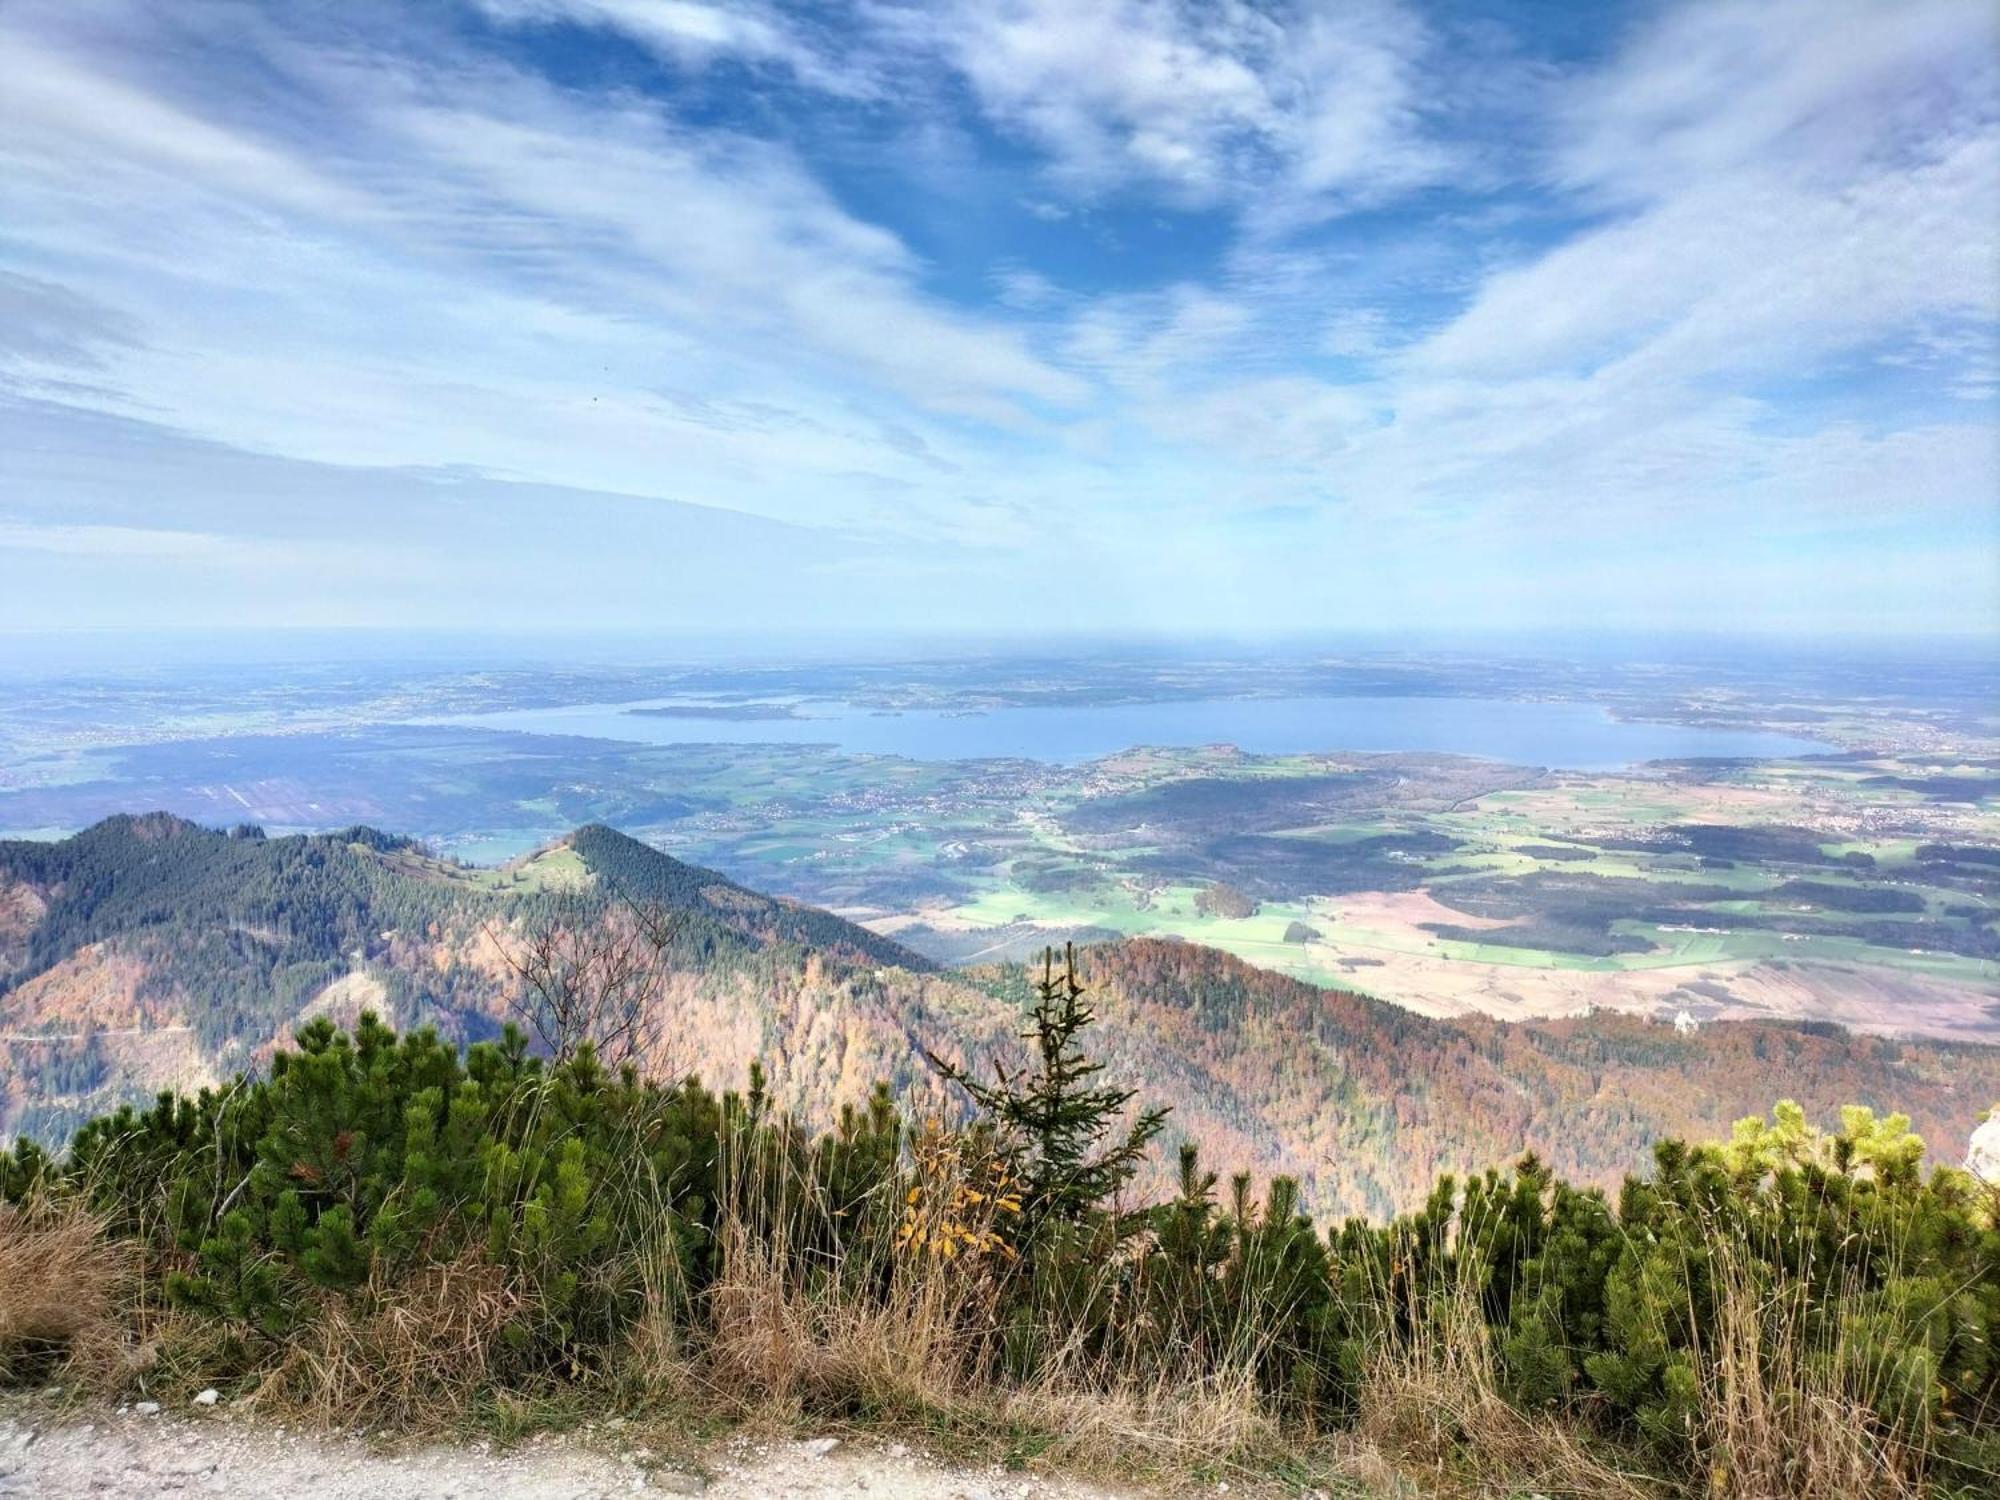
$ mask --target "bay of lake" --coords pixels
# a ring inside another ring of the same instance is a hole
[[[1518,765],[1581,770],[1613,769],[1653,760],[1703,757],[1772,758],[1826,752],[1828,745],[1780,733],[1624,720],[1591,703],[1446,697],[1299,696],[1260,698],[1214,698],[1075,706],[1004,706],[976,711],[916,709],[888,712],[823,700],[774,706],[774,715],[791,708],[796,717],[703,717],[687,699],[513,710],[421,720],[536,735],[575,736],[635,743],[811,744],[928,761],[1022,758],[1073,765],[1136,747],[1190,747],[1226,743],[1255,755],[1306,752],[1437,752],[1472,756]],[[654,707],[672,708],[670,717],[633,712]]]

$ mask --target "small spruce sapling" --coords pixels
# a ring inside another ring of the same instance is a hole
[[[942,1076],[964,1089],[988,1118],[1022,1187],[1024,1229],[1030,1234],[1049,1222],[1077,1223],[1112,1201],[1137,1172],[1152,1141],[1163,1130],[1166,1110],[1145,1110],[1118,1136],[1117,1123],[1136,1092],[1095,1082],[1105,1066],[1086,1055],[1078,1040],[1095,1019],[1076,971],[1074,947],[1069,944],[1060,976],[1053,969],[1053,949],[1044,950],[1044,969],[1023,1039],[1032,1046],[1035,1071],[1011,1075],[996,1061],[993,1084],[980,1081],[969,1070],[925,1050],[925,1058]]]

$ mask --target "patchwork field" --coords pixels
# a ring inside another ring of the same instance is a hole
[[[1835,1021],[1853,1028],[1962,1037],[2000,1035],[2000,821],[1979,765],[1912,764],[1890,757],[1668,766],[1614,775],[1540,774],[1405,758],[1290,758],[1282,763],[1154,755],[1099,768],[1101,784],[1065,808],[1025,811],[980,839],[994,860],[962,878],[969,892],[861,916],[948,961],[976,961],[1060,934],[1174,934],[1319,983],[1356,988],[1431,1014],[1564,1015],[1602,1008],[1706,1018],[1766,1015]],[[1470,788],[1467,775],[1510,784]]]
[[[562,879],[559,862],[500,874],[490,869],[586,822],[605,822],[760,888],[841,911],[950,964],[988,963],[1064,937],[1182,936],[1321,984],[1361,989],[1418,1010],[1540,1017],[1599,1007],[1694,1017],[1770,1014],[1950,1036],[2000,1036],[2000,730],[1991,671],[1973,662],[1956,671],[1723,664],[1644,672],[1443,657],[1386,659],[1034,661],[746,671],[383,672],[278,689],[222,676],[144,688],[53,684],[0,706],[0,832],[46,837],[118,812],[163,808],[214,827],[253,821],[275,834],[369,824],[409,831],[481,884]],[[1229,745],[1124,750],[1090,759],[939,759],[803,743],[659,743],[603,737],[677,727],[676,717],[592,711],[602,733],[441,722],[440,714],[702,694],[737,729],[763,721],[767,705],[837,701],[884,717],[946,715],[960,725],[984,713],[1291,694],[1378,692],[1410,701],[1586,701],[1621,723],[1667,723],[1809,737],[1830,749],[1786,758],[1656,761],[1617,771],[1564,771],[1445,754],[1247,754]]]

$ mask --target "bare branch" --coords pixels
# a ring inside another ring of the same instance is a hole
[[[612,1067],[656,1061],[663,1028],[662,1003],[670,974],[667,953],[678,927],[678,915],[665,908],[633,902],[620,895],[608,902],[573,894],[561,898],[550,911],[529,921],[522,932],[488,930],[498,951],[519,982],[509,1004],[551,1058],[564,1062],[587,1045]]]

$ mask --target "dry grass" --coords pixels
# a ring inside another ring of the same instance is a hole
[[[1718,1309],[1710,1327],[1693,1323],[1700,1396],[1697,1446],[1709,1493],[1718,1500],[1845,1500],[1858,1495],[1877,1500],[1916,1500],[1927,1492],[1923,1442],[1900,1442],[1883,1430],[1877,1412],[1889,1406],[1886,1390],[1866,1388],[1883,1377],[1856,1379],[1858,1363],[1843,1344],[1844,1333],[1813,1333],[1808,1290],[1796,1278],[1764,1284],[1727,1238],[1718,1238],[1723,1251],[1714,1259]]]
[[[129,1295],[136,1277],[137,1259],[134,1245],[108,1238],[99,1219],[73,1204],[0,1205],[0,1380],[16,1378],[26,1369],[59,1363],[116,1366],[127,1341]]]
[[[1580,1441],[1576,1428],[1554,1416],[1525,1413],[1504,1398],[1492,1332],[1481,1314],[1475,1290],[1463,1283],[1412,1309],[1404,1329],[1381,1336],[1369,1354],[1358,1393],[1357,1434],[1399,1474],[1422,1476],[1431,1488],[1445,1494],[1573,1496],[1607,1500],[1650,1500],[1661,1492],[1654,1482],[1615,1467]]]
[[[770,1425],[844,1415],[876,1427],[896,1429],[984,1458],[1033,1456],[1075,1470],[1169,1480],[1242,1472],[1242,1460],[1284,1452],[1275,1415],[1257,1387],[1254,1362],[1188,1348],[1184,1358],[1132,1357],[1084,1348],[1074,1322],[1050,1309],[1029,1341],[1038,1351],[1035,1372],[1021,1381],[1005,1376],[999,1306],[1013,1265],[999,1248],[944,1257],[914,1248],[906,1217],[901,1238],[851,1245],[841,1262],[822,1261],[796,1250],[792,1237],[731,1218],[721,1230],[722,1268],[704,1303],[701,1334],[679,1346],[694,1357],[702,1385],[736,1417]],[[975,1219],[966,1227],[971,1242],[985,1244],[994,1221]]]
[[[976,1267],[899,1266],[886,1298],[850,1295],[838,1274],[804,1280],[772,1254],[768,1240],[750,1239],[728,1244],[726,1271],[711,1294],[708,1329],[699,1348],[701,1383],[730,1407],[732,1415],[767,1425],[842,1416],[948,1443],[982,1457],[1033,1455],[1075,1470],[1165,1478],[1229,1471],[1244,1455],[1280,1452],[1278,1426],[1247,1365],[1206,1370],[1195,1363],[1124,1372],[1075,1351],[1059,1351],[1022,1383],[996,1376],[991,1283]]]
[[[672,1236],[672,1219],[661,1213],[656,1221],[662,1228],[641,1244],[634,1257],[643,1302],[615,1369],[637,1398],[649,1403],[685,1404],[692,1391],[693,1379],[684,1314],[687,1303],[687,1290]]]
[[[1130,1375],[1108,1378],[1058,1366],[1018,1389],[995,1394],[996,1415],[1003,1421],[1044,1434],[1047,1455],[1067,1465],[1101,1471],[1172,1475],[1256,1467],[1255,1458],[1283,1451],[1277,1423],[1249,1368],[1190,1369],[1179,1375],[1157,1370],[1145,1379]]]
[[[895,1261],[888,1271],[886,1293],[869,1286],[860,1251],[824,1264],[794,1250],[784,1237],[759,1232],[732,1218],[721,1231],[722,1271],[709,1292],[703,1354],[717,1386],[774,1406],[901,1408],[950,1406],[972,1389],[980,1342],[991,1332],[993,1280],[977,1263],[938,1264],[920,1258]]]
[[[280,1408],[289,1416],[327,1429],[360,1424],[438,1431],[461,1424],[487,1389],[503,1328],[523,1307],[523,1297],[501,1270],[476,1253],[449,1262],[431,1265],[392,1286],[370,1287],[357,1313],[348,1299],[328,1295],[291,1340],[251,1400],[254,1406]]]

